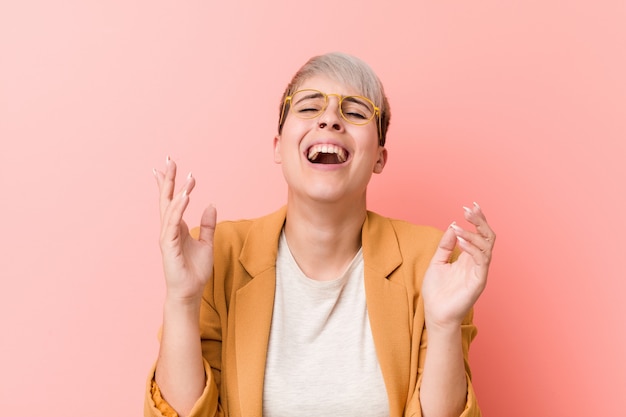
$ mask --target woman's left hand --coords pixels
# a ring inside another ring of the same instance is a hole
[[[460,325],[485,288],[496,235],[490,227],[479,205],[475,203],[472,208],[464,207],[464,216],[467,221],[475,226],[475,231],[469,231],[462,228],[455,223],[451,224],[442,237],[425,276],[422,286],[422,295],[424,299],[425,317],[427,325],[445,328],[452,328]],[[457,244],[462,252],[455,262],[449,263],[452,252]]]

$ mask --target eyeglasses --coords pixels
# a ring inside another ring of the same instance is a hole
[[[366,125],[377,115],[379,142],[382,136],[381,131],[381,114],[380,110],[370,99],[360,96],[342,96],[338,94],[326,94],[320,91],[312,89],[305,89],[297,91],[291,95],[286,97],[283,104],[279,125],[281,129],[288,112],[292,111],[294,115],[302,119],[312,119],[321,115],[327,108],[330,96],[336,96],[339,100],[339,106],[340,114],[345,121],[355,125]]]

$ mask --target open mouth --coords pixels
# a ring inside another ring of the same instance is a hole
[[[340,164],[346,161],[348,157],[348,152],[344,149],[338,146],[329,144],[318,144],[310,147],[307,153],[307,157],[310,162],[318,164]]]

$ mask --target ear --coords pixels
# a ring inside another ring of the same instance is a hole
[[[379,146],[378,151],[378,158],[374,166],[373,171],[374,173],[378,174],[382,173],[383,169],[386,164],[388,156],[386,148],[382,146]]]
[[[279,165],[282,161],[280,151],[280,139],[281,141],[280,135],[276,135],[274,138],[273,142],[274,154],[274,162]]]

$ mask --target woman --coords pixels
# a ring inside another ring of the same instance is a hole
[[[155,172],[160,192],[161,245],[167,290],[160,350],[156,367],[148,382],[145,415],[236,416],[479,416],[467,362],[469,344],[477,332],[472,322],[472,306],[484,289],[495,236],[478,204],[464,210],[464,218],[475,227],[469,231],[454,223],[444,232],[382,217],[366,210],[366,190],[372,173],[381,173],[387,161],[385,139],[390,117],[389,108],[381,83],[367,64],[353,57],[336,53],[311,58],[296,74],[283,95],[277,136],[274,140],[274,160],[281,165],[288,187],[287,205],[280,210],[259,219],[216,224],[216,208],[208,207],[204,212],[194,240],[182,218],[196,180],[191,175],[175,193],[176,166],[168,157],[165,172]]]

